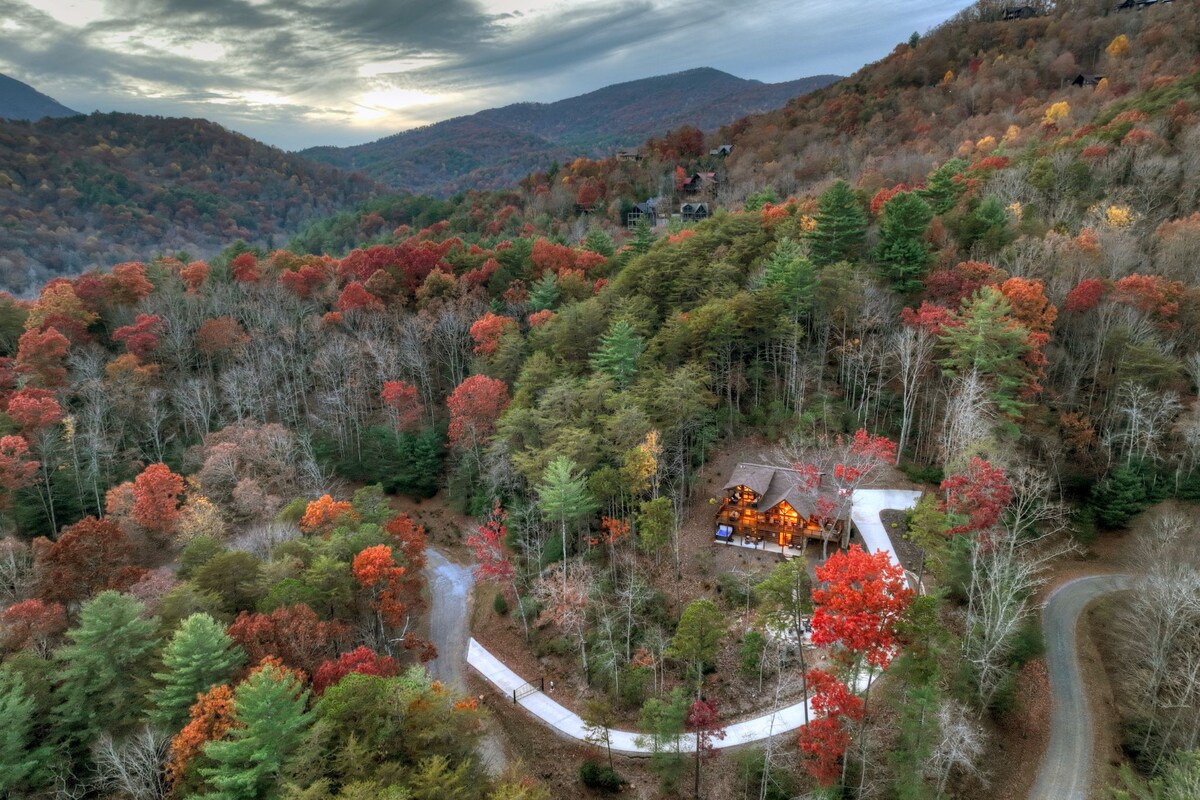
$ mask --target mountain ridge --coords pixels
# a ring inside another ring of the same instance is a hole
[[[316,147],[298,151],[299,155],[344,169],[359,171],[396,189],[444,196],[466,188],[500,188],[511,185],[530,172],[547,167],[552,162],[580,156],[598,156],[606,149],[638,145],[648,138],[686,124],[711,130],[750,114],[779,108],[790,99],[838,81],[840,76],[820,75],[774,84],[742,78],[706,67],[610,85],[581,95],[548,103],[525,102],[489,109],[400,132],[352,147]],[[493,139],[501,135],[508,144],[502,158]]]
[[[6,119],[24,121],[36,121],[46,117],[56,118],[74,116],[80,113],[69,108],[31,86],[8,75],[0,74],[0,119]]]

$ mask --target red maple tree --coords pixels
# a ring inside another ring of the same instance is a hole
[[[890,553],[883,551],[868,555],[857,543],[844,552],[834,552],[823,565],[816,567],[816,577],[820,583],[812,592],[816,608],[812,620],[812,642],[819,646],[840,645],[856,660],[861,658],[874,668],[886,668],[894,655],[897,645],[897,627],[914,594],[907,584],[902,567],[892,561]]]
[[[17,370],[29,376],[31,381],[42,387],[49,389],[57,388],[65,384],[67,375],[65,361],[70,345],[69,339],[52,326],[44,330],[32,329],[23,334],[18,341],[18,351],[16,357]]]
[[[395,415],[397,428],[402,431],[412,432],[420,428],[424,413],[424,407],[420,399],[417,387],[406,382],[397,380],[384,382],[381,394],[382,401]]]
[[[813,694],[811,702],[814,718],[799,731],[799,743],[805,769],[823,786],[831,786],[838,782],[842,773],[842,761],[851,741],[850,727],[863,718],[864,702],[835,676],[823,670],[813,669],[807,673],[807,684]]]
[[[509,389],[503,381],[483,375],[473,375],[464,380],[446,400],[451,416],[448,435],[450,445],[458,447],[468,447],[480,444],[494,433],[496,421],[510,403]]]
[[[351,521],[357,518],[357,514],[354,510],[352,504],[346,501],[336,501],[328,494],[308,503],[304,514],[299,523],[300,528],[304,533],[327,535],[344,519]]]
[[[168,782],[173,788],[178,787],[186,778],[190,766],[208,742],[222,739],[234,723],[234,697],[232,688],[227,685],[219,685],[200,695],[190,709],[190,721],[171,741],[166,772]]]
[[[82,601],[105,588],[123,590],[138,580],[145,571],[132,566],[132,548],[125,534],[111,521],[87,517],[73,525],[65,527],[57,540],[52,542],[44,538],[34,539],[34,571],[36,578],[35,594],[44,601],[62,603],[69,606]]]
[[[173,531],[179,515],[179,497],[184,487],[184,482],[182,477],[172,472],[164,463],[149,465],[134,481],[132,515],[134,519],[143,529],[154,534],[167,535]]]
[[[320,695],[329,687],[337,683],[348,674],[355,673],[385,677],[397,676],[399,669],[398,665],[392,657],[379,654],[365,646],[360,646],[353,650],[342,654],[335,660],[330,660],[321,664],[313,675],[313,690],[316,695]]]
[[[507,538],[506,513],[497,499],[486,521],[477,528],[475,533],[468,536],[465,544],[473,550],[477,563],[474,572],[478,580],[507,584],[511,582],[515,575],[515,569],[503,545]]]
[[[7,508],[11,493],[30,486],[34,483],[40,465],[38,461],[27,458],[29,451],[29,444],[22,436],[16,435],[0,436],[0,489],[4,492],[0,497],[0,509]]]
[[[333,656],[350,635],[350,626],[340,621],[324,621],[306,604],[301,603],[276,609],[269,614],[242,612],[228,628],[228,633],[245,651],[251,664],[273,656],[284,664],[311,674],[325,661]]]
[[[517,323],[513,318],[494,314],[489,310],[472,324],[469,332],[475,343],[474,352],[483,355],[492,355],[497,351],[501,337],[508,331],[516,329]]]
[[[0,649],[11,651],[29,649],[44,658],[48,657],[55,641],[67,628],[66,610],[60,603],[47,602],[34,598],[14,604],[0,614]]]
[[[133,324],[121,327],[115,330],[112,337],[114,341],[124,343],[128,352],[142,359],[159,346],[163,323],[163,318],[157,315],[139,314]]]
[[[246,252],[239,255],[230,262],[230,268],[236,281],[242,283],[257,283],[261,278],[257,259],[253,253]]]
[[[5,412],[26,432],[34,433],[62,421],[63,415],[62,409],[56,399],[53,392],[43,389],[28,387],[12,393]]]
[[[1013,490],[1003,469],[977,456],[972,458],[966,469],[943,480],[940,486],[945,496],[942,507],[956,523],[948,532],[954,534],[986,531],[998,523],[1004,509],[1013,498]]]

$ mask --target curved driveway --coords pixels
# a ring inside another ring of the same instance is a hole
[[[1046,645],[1046,657],[1053,701],[1050,740],[1031,793],[1030,800],[1087,800],[1091,783],[1094,736],[1092,716],[1083,684],[1077,645],[1077,624],[1079,616],[1089,604],[1103,595],[1129,588],[1133,582],[1132,577],[1120,575],[1096,575],[1073,580],[1057,588],[1049,597],[1043,613],[1043,628]]]
[[[434,548],[428,547],[425,551],[427,561],[426,574],[430,595],[430,610],[429,614],[430,638],[437,649],[438,656],[428,666],[432,676],[446,685],[461,689],[465,688],[462,678],[462,666],[466,658],[468,637],[468,599],[474,580],[471,568],[453,563]]]

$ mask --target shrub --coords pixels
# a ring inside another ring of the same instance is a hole
[[[494,597],[493,604],[493,609],[496,614],[502,616],[507,614],[509,610],[509,605],[506,598],[502,592],[498,592]]]
[[[579,771],[580,779],[584,786],[608,793],[614,793],[619,791],[621,786],[621,779],[617,773],[610,768],[589,760],[582,763]]]

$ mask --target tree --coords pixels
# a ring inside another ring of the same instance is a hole
[[[609,769],[613,770],[613,761],[611,745],[611,729],[619,721],[611,704],[606,697],[598,697],[590,700],[586,703],[582,717],[586,734],[586,741],[606,748]]]
[[[758,584],[755,589],[766,608],[774,610],[789,626],[796,642],[800,663],[803,697],[808,697],[807,676],[808,671],[804,638],[804,615],[811,610],[811,581],[808,576],[807,561],[802,555],[778,563],[766,579]],[[808,705],[804,705],[804,724],[808,724]]]
[[[351,523],[356,520],[358,516],[350,502],[344,501],[334,501],[330,495],[326,494],[308,504],[298,526],[302,531],[309,534],[319,534],[327,536],[340,524]]]
[[[601,337],[599,349],[591,355],[591,367],[608,375],[614,380],[618,389],[623,389],[628,386],[637,370],[637,363],[645,347],[644,341],[630,322],[622,319],[612,323],[606,333]]]
[[[179,495],[183,492],[184,484],[182,477],[173,473],[164,463],[149,465],[134,481],[133,490],[134,505],[132,511],[134,520],[144,529],[150,533],[165,536],[173,532],[179,516]]]
[[[969,166],[966,161],[957,158],[947,161],[930,174],[924,188],[918,190],[916,194],[928,203],[934,214],[945,214],[953,208],[966,188],[966,184],[957,179]]]
[[[95,767],[95,785],[97,789],[135,800],[166,800],[169,789],[164,769],[169,753],[170,737],[166,732],[145,723],[141,728],[129,736],[118,738],[108,733],[102,734],[92,749],[92,757]]]
[[[552,310],[558,303],[560,296],[559,282],[555,273],[547,270],[532,286],[528,299],[530,310],[537,311]]]
[[[691,602],[684,610],[666,655],[684,662],[696,683],[696,693],[699,698],[705,670],[715,657],[727,629],[725,618],[716,604],[704,597]]]
[[[990,384],[992,400],[1001,411],[1013,417],[1018,416],[1024,406],[1020,398],[1031,383],[1032,376],[1025,359],[1029,346],[1029,332],[1010,316],[1011,306],[1000,290],[986,285],[964,303],[951,324],[943,329],[940,340],[948,355],[940,363],[949,376],[958,377],[974,372]]]
[[[78,626],[66,632],[68,643],[55,652],[55,660],[60,664],[61,686],[57,693],[56,715],[60,728],[69,742],[76,745],[88,743],[103,730],[118,733],[129,730],[140,717],[144,706],[144,695],[137,684],[137,679],[146,676],[156,643],[157,620],[144,618],[145,609],[141,601],[114,591],[104,591],[81,607]]]
[[[1145,485],[1139,472],[1132,464],[1120,464],[1092,488],[1090,503],[1096,514],[1097,521],[1107,528],[1124,528],[1132,517],[1141,512],[1147,505],[1147,493]]]
[[[700,698],[691,703],[685,718],[685,727],[695,735],[695,768],[694,797],[700,799],[700,782],[701,762],[713,755],[715,751],[714,740],[724,740],[726,732],[720,724],[720,716],[714,702]]]
[[[113,333],[113,341],[124,343],[127,351],[140,358],[144,358],[159,346],[164,320],[158,315],[138,314],[133,324],[117,328]]]
[[[202,750],[214,766],[201,768],[200,772],[215,791],[203,796],[219,800],[257,800],[270,796],[278,783],[286,760],[300,744],[313,717],[305,709],[309,694],[295,674],[279,666],[268,664],[257,670],[235,690],[233,700],[233,723],[223,739],[208,742]]]
[[[228,628],[228,633],[244,650],[250,663],[257,663],[269,657],[274,657],[287,666],[302,670],[311,675],[320,665],[337,651],[339,644],[349,637],[349,625],[338,621],[321,621],[309,606],[300,603],[276,609],[269,614],[242,612]]]
[[[592,515],[598,509],[598,505],[588,490],[585,477],[581,474],[577,475],[575,463],[565,456],[559,456],[547,465],[542,480],[535,489],[538,500],[538,506],[545,516],[559,524],[563,551],[563,579],[566,580],[566,563],[571,552],[568,530],[569,526]]]
[[[204,748],[209,742],[223,739],[234,721],[233,689],[227,685],[219,685],[202,694],[189,709],[190,720],[172,740],[170,746],[170,755],[165,775],[175,794],[180,796],[197,758],[202,756]]]
[[[0,668],[0,796],[15,798],[29,796],[46,782],[54,753],[51,743],[45,740],[38,742],[36,738],[36,706],[33,698],[27,694],[24,680],[17,672]]]
[[[409,636],[407,630],[410,612],[420,601],[419,589],[420,584],[416,574],[408,575],[405,567],[397,565],[391,547],[384,545],[377,545],[364,549],[355,556],[352,567],[353,574],[361,586],[369,591],[369,607],[374,613],[374,621],[369,638],[376,646],[390,650],[394,639],[391,635],[399,630],[401,639]]]
[[[907,584],[902,567],[892,562],[890,554],[884,551],[868,554],[858,545],[852,545],[847,551],[834,553],[824,564],[815,569],[820,586],[812,591],[816,608],[812,621],[812,640],[818,646],[838,644],[873,668],[884,669],[894,656],[897,643],[897,626],[913,595]]]
[[[648,732],[636,738],[641,747],[649,745],[652,749],[651,766],[660,776],[665,788],[673,787],[678,779],[682,764],[680,749],[688,708],[686,697],[681,689],[675,687],[666,698],[651,697],[645,702],[640,712],[638,724],[639,729]]]
[[[880,239],[873,255],[883,275],[898,292],[910,294],[923,289],[922,279],[931,260],[929,249],[924,240],[924,236],[933,217],[933,213],[928,204],[914,193],[901,192],[884,204],[880,225]]]
[[[11,497],[13,493],[33,485],[36,480],[40,464],[37,460],[28,459],[29,445],[24,437],[17,435],[0,436],[0,488],[4,493],[0,498],[0,510],[4,510],[11,505]]]
[[[450,412],[449,441],[452,446],[466,448],[477,448],[486,442],[494,433],[496,421],[511,402],[507,385],[502,381],[482,375],[474,375],[464,380],[447,399],[447,406]]]
[[[43,600],[61,603],[69,607],[86,599],[101,589],[123,589],[133,583],[141,572],[131,567],[132,548],[125,534],[113,523],[88,516],[79,522],[65,528],[55,542],[40,538],[34,542],[34,570],[36,577],[36,594]]]
[[[359,646],[353,650],[342,654],[335,660],[326,661],[315,671],[312,682],[314,694],[319,696],[329,687],[336,684],[347,675],[353,673],[386,677],[393,677],[399,673],[399,666],[391,656],[381,655],[365,646]]]
[[[245,653],[226,632],[224,627],[207,614],[196,613],[183,620],[162,653],[163,671],[154,673],[154,677],[161,685],[150,694],[155,708],[151,719],[171,731],[181,728],[187,720],[189,711],[199,695],[207,694],[213,687],[229,682],[246,661]]]
[[[470,334],[475,343],[474,352],[486,356],[495,354],[499,346],[501,337],[508,332],[517,330],[516,320],[510,317],[501,316],[488,311],[470,326]]]
[[[58,603],[47,603],[37,599],[30,599],[10,605],[0,616],[0,649],[11,651],[29,649],[43,658],[49,657],[54,641],[67,629],[67,620],[64,607]]]
[[[29,376],[31,382],[42,388],[55,389],[65,384],[67,376],[65,365],[66,358],[70,345],[69,339],[52,326],[43,330],[31,329],[20,337],[16,361],[18,371]]]
[[[424,408],[420,400],[417,387],[403,381],[388,381],[383,384],[381,396],[383,402],[395,416],[396,426],[399,430],[406,432],[413,432],[419,428],[424,415]]]
[[[1002,513],[1013,498],[1013,490],[1003,469],[975,455],[965,470],[943,480],[940,487],[945,494],[943,509],[955,524],[946,532],[950,534],[987,531],[999,522]]]
[[[822,670],[814,669],[809,671],[808,682],[814,691],[812,706],[816,718],[799,730],[799,744],[805,769],[823,786],[833,786],[844,774],[843,760],[851,741],[850,726],[864,718],[864,702],[832,674]]]
[[[814,264],[820,268],[842,261],[854,261],[860,257],[867,229],[867,217],[847,182],[839,180],[819,197],[817,212],[815,216],[816,228],[808,234],[810,242],[810,255]]]

